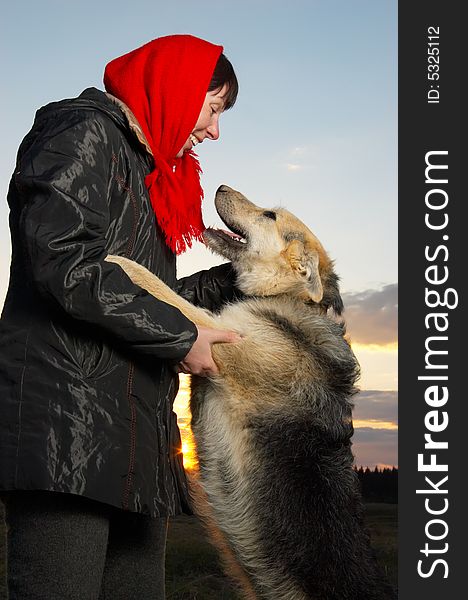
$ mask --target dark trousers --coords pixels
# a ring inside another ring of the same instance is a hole
[[[164,584],[164,567],[167,518],[152,519],[142,515],[118,510],[78,496],[48,492],[22,492],[2,492],[1,498],[5,505],[5,517],[7,528],[7,583],[10,600],[161,600],[165,599]]]

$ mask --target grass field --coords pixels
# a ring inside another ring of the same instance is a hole
[[[398,523],[398,508],[397,504],[372,503],[373,504],[366,504],[366,523],[371,535],[372,545],[376,552],[377,557],[389,581],[397,588],[398,578],[398,531],[397,527]]]
[[[166,587],[168,600],[239,600],[240,598],[222,572],[215,551],[207,541],[199,523],[195,517],[181,516],[171,520],[168,539],[166,569]],[[366,505],[366,522],[371,534],[372,543],[379,561],[391,582],[396,586],[397,582],[397,505],[375,503]],[[4,523],[1,517],[0,522],[0,535],[2,542],[0,546],[0,600],[6,600],[6,595],[4,581],[5,573]]]
[[[205,538],[200,525],[194,518],[182,516],[171,521],[168,543],[166,585],[168,600],[240,600],[240,596],[236,594],[229,582],[222,572],[215,552]],[[397,505],[374,503],[366,505],[366,522],[370,532],[372,543],[378,559],[390,581],[396,588],[397,582]]]

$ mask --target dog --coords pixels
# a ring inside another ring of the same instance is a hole
[[[225,307],[218,316],[189,304],[143,267],[123,257],[109,256],[107,260],[120,264],[131,280],[161,300],[174,306],[198,326],[238,331],[243,338],[237,343],[212,345],[212,353],[220,374],[206,378],[192,377],[190,407],[199,468],[196,479],[192,481],[195,511],[200,515],[221,555],[228,573],[236,580],[247,600],[384,600],[396,597],[377,566],[363,523],[362,502],[351,449],[352,423],[352,400],[360,367],[345,336],[344,324],[337,320],[344,309],[333,264],[318,239],[299,219],[283,208],[269,209],[259,208],[240,193],[224,185],[217,190],[215,201],[217,212],[230,231],[208,228],[203,236],[208,247],[232,262],[243,298]]]

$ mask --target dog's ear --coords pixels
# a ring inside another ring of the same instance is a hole
[[[319,270],[319,253],[315,250],[306,251],[304,244],[298,240],[292,240],[285,251],[287,259],[293,270],[304,281],[307,293],[311,300],[319,304],[322,299],[323,295],[323,288]]]

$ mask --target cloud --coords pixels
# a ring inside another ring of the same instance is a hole
[[[355,407],[353,411],[353,420],[355,424],[355,430],[353,438],[353,450],[356,465],[373,468],[377,465],[398,465],[398,432],[396,428],[398,419],[397,391],[392,391],[365,390],[360,392],[354,397]],[[359,421],[364,422],[374,421],[371,426],[358,426]],[[385,423],[385,428],[379,428],[379,421]],[[387,427],[393,424],[395,428]]]
[[[308,150],[307,146],[297,146],[293,148],[292,149],[290,152],[291,155],[296,157],[305,155],[306,154]]]
[[[285,155],[283,152],[286,162],[282,164],[288,171],[292,172],[296,172],[300,170],[308,169],[311,165],[310,164],[312,158],[311,154],[312,154],[310,146],[296,146],[287,149]]]
[[[353,450],[356,465],[373,468],[377,465],[389,465],[398,466],[398,433],[394,430],[365,428],[357,428],[352,439],[353,443]]]
[[[398,284],[387,284],[379,290],[370,290],[354,293],[343,293],[343,299],[345,306],[345,318],[347,325],[347,329],[352,341],[363,344],[377,344],[381,345],[395,343],[397,339]]]
[[[353,398],[354,404],[353,419],[361,421],[382,421],[392,423],[397,425],[398,421],[398,393],[395,391],[387,391],[368,390],[361,391]]]

